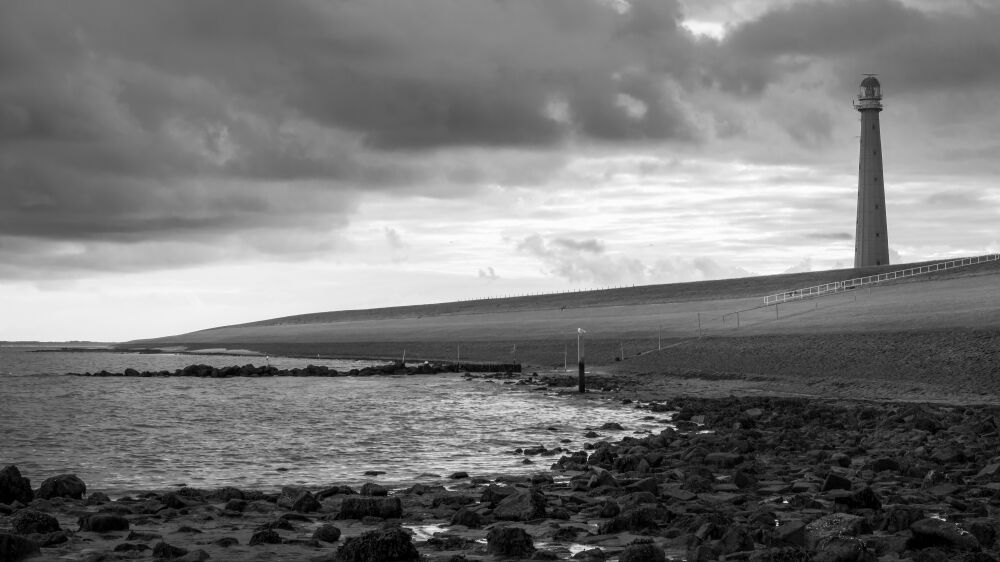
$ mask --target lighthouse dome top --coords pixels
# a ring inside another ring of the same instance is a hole
[[[882,99],[880,82],[873,76],[869,75],[861,81],[859,93],[859,99],[863,100],[866,99]]]

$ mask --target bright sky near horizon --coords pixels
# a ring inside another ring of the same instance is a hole
[[[622,285],[677,282],[852,266],[859,120],[851,104],[864,73],[878,73],[885,98],[881,116],[890,250],[896,264],[1000,251],[1000,110],[1000,3],[986,0],[416,0],[175,0],[16,0],[0,3],[0,340],[131,340],[302,313]]]

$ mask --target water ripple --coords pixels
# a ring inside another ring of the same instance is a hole
[[[425,472],[445,476],[459,469],[480,475],[535,472],[559,457],[535,457],[535,466],[521,464],[524,457],[511,453],[515,448],[533,446],[582,448],[585,430],[615,420],[628,428],[622,432],[598,430],[607,438],[618,439],[637,430],[659,430],[663,424],[645,419],[646,412],[604,401],[518,391],[499,385],[468,382],[454,375],[378,378],[286,378],[181,380],[166,378],[3,377],[0,464],[18,464],[31,479],[42,479],[64,471],[77,473],[91,489],[109,492],[168,487],[184,481],[207,487],[229,485],[273,489],[294,482],[316,486],[338,483],[360,485],[365,470],[387,471],[380,479],[391,482],[418,481]]]

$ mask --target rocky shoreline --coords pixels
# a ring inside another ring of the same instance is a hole
[[[468,372],[495,372],[520,373],[521,364],[477,363],[463,363],[459,364],[439,362],[435,363],[425,362],[415,365],[408,365],[398,361],[383,365],[340,371],[324,366],[309,365],[303,368],[281,369],[270,365],[260,366],[249,364],[238,366],[217,367],[201,364],[194,364],[177,370],[143,371],[129,368],[121,372],[103,371],[79,373],[66,373],[71,376],[96,377],[190,377],[213,378],[250,377],[339,377],[346,376],[361,377],[391,375],[417,375]]]
[[[490,481],[458,472],[435,483],[390,490],[372,481],[356,490],[339,484],[316,490],[290,486],[275,494],[232,488],[205,490],[184,487],[112,499],[99,492],[87,494],[85,484],[69,474],[52,476],[35,491],[15,466],[0,472],[0,560],[18,560],[40,553],[41,559],[110,560],[152,559],[191,560],[499,560],[508,558],[643,561],[647,560],[836,561],[997,561],[1000,497],[1000,408],[774,397],[676,398],[641,404],[655,420],[671,415],[674,428],[612,442],[602,440],[599,426],[587,434],[585,448],[553,459],[551,471]],[[537,461],[553,452],[528,449],[519,452]]]

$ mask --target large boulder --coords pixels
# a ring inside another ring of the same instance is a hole
[[[916,549],[938,546],[953,548],[958,550],[973,551],[979,551],[981,547],[976,536],[955,523],[934,518],[925,518],[911,524],[910,529],[913,536],[908,546]]]
[[[344,498],[339,512],[335,518],[340,519],[360,519],[370,516],[388,519],[393,518],[400,518],[403,514],[401,500],[397,497],[375,497],[351,496]]]
[[[57,497],[63,497],[75,499],[82,499],[86,491],[86,486],[84,482],[74,474],[63,474],[46,479],[41,485],[37,493],[37,496],[44,499],[49,499]]]
[[[340,562],[367,562],[377,560],[381,562],[404,562],[420,560],[420,555],[413,543],[410,535],[400,528],[390,528],[367,532],[361,535],[347,539],[337,551],[335,559]]]
[[[535,489],[519,491],[500,501],[494,510],[494,515],[501,520],[525,521],[546,517],[546,498],[542,493]]]
[[[14,532],[18,534],[52,533],[61,530],[57,519],[51,515],[37,511],[28,509],[23,509],[16,512],[11,519],[11,527]]]
[[[845,513],[833,513],[815,519],[805,526],[806,546],[811,549],[816,549],[820,544],[834,537],[842,536],[853,537],[873,532],[871,526],[864,517]]]
[[[16,562],[40,555],[40,548],[37,543],[27,538],[7,533],[0,532],[0,560],[7,562]]]
[[[9,504],[17,501],[26,504],[30,503],[34,498],[34,494],[31,487],[30,480],[22,476],[16,465],[9,465],[0,470],[0,503]]]
[[[487,553],[510,557],[526,557],[535,551],[535,549],[532,538],[523,528],[512,526],[495,526],[487,533]]]

